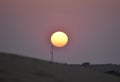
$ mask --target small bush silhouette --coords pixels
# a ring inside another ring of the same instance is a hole
[[[81,66],[90,66],[90,62],[85,62],[81,64],[83,65]]]
[[[117,76],[120,76],[120,72],[115,70],[111,70],[106,72],[105,73]]]

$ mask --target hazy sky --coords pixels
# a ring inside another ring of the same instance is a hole
[[[120,64],[120,0],[0,0],[0,52],[7,52],[21,54],[27,56],[43,59],[48,60],[50,60],[50,57],[51,45],[49,41],[51,33],[58,30],[61,30],[65,32],[69,35],[69,42],[67,46],[62,48],[54,48],[54,60],[58,62],[69,63],[75,63],[79,64],[88,61],[92,63],[115,63]]]

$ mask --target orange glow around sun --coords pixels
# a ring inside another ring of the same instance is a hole
[[[65,46],[68,42],[68,37],[64,32],[58,31],[54,33],[53,33],[51,37],[51,43],[56,47],[61,47]]]

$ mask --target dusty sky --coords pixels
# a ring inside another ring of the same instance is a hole
[[[51,33],[58,30],[61,30],[65,32],[69,35],[69,42],[67,46],[62,48],[54,48],[54,61],[65,63],[81,64],[82,63],[88,61],[92,63],[113,63],[120,64],[120,0],[0,0],[0,52],[7,52],[21,54],[23,55],[46,60],[50,60],[50,57],[51,45],[49,41]]]

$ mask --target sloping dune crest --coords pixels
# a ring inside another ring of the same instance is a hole
[[[73,65],[62,64],[54,63],[47,61],[31,58],[17,55],[13,54],[4,53],[0,53],[0,82],[120,82],[120,78],[110,75],[89,70],[82,67],[76,67]]]

